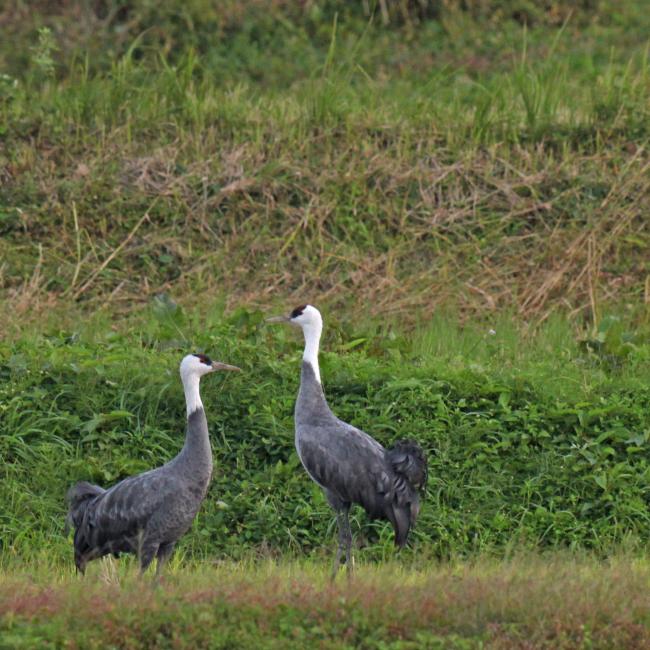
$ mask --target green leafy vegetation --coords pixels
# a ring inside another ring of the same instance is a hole
[[[640,335],[618,352],[605,336],[606,355],[580,343],[565,320],[552,320],[534,334],[519,332],[505,319],[492,325],[460,328],[440,318],[420,327],[421,335],[410,340],[399,336],[393,328],[345,324],[325,311],[326,331],[321,359],[326,393],[335,412],[386,443],[413,436],[428,450],[431,477],[424,508],[414,536],[415,553],[442,557],[508,550],[522,546],[591,547],[607,552],[619,543],[640,544],[650,535],[648,441],[650,434],[650,388],[647,377],[650,343]],[[216,468],[209,495],[191,534],[181,544],[190,556],[242,557],[253,551],[266,554],[318,552],[333,539],[333,516],[321,493],[301,469],[293,447],[293,408],[298,382],[302,341],[294,332],[263,325],[262,312],[240,309],[230,314],[192,315],[162,296],[152,305],[150,318],[117,331],[101,320],[84,329],[51,335],[33,334],[0,346],[0,423],[4,480],[0,484],[0,535],[4,552],[28,557],[45,544],[58,556],[69,555],[70,542],[62,535],[65,511],[62,497],[71,483],[82,478],[105,485],[168,461],[182,447],[184,406],[177,366],[186,350],[202,350],[245,369],[241,376],[205,378],[202,389],[211,428]],[[353,524],[367,557],[387,557],[392,553],[389,527],[356,512]]]

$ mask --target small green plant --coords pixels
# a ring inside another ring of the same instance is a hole
[[[580,345],[582,350],[592,355],[604,363],[616,367],[620,367],[626,359],[638,349],[640,345],[647,343],[647,336],[640,332],[631,332],[619,316],[608,315],[600,321],[595,336],[581,340]]]
[[[32,55],[31,60],[36,79],[41,81],[54,79],[56,68],[54,54],[59,50],[51,30],[44,26],[38,29],[38,44],[32,48]]]
[[[7,102],[11,100],[15,95],[18,88],[18,80],[14,78],[7,74],[0,73],[0,102]]]

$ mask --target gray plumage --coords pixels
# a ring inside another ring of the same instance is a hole
[[[339,532],[339,544],[332,576],[336,575],[344,552],[347,566],[350,572],[352,538],[349,522],[349,510],[353,503],[360,504],[371,517],[388,520],[393,525],[396,546],[403,547],[419,513],[419,492],[424,489],[427,479],[427,463],[422,449],[413,441],[401,441],[390,449],[386,449],[368,434],[337,418],[329,408],[321,385],[318,364],[318,348],[322,327],[322,319],[317,309],[310,305],[304,305],[293,310],[289,316],[270,318],[268,322],[285,322],[302,327],[305,339],[300,388],[295,407],[295,444],[300,459],[309,476],[323,489],[328,501],[336,512]]]
[[[188,416],[185,442],[180,454],[161,467],[123,480],[107,490],[85,482],[78,483],[68,491],[67,500],[69,506],[68,521],[74,528],[74,547],[75,563],[79,571],[83,574],[89,561],[110,554],[118,557],[120,553],[134,553],[139,559],[141,572],[145,571],[153,559],[157,558],[157,576],[174,549],[176,542],[190,527],[205,497],[212,475],[212,457],[206,417],[198,392],[198,376],[194,385],[185,385],[188,409],[196,407]],[[203,355],[192,355],[210,368],[200,370],[198,374],[216,369],[236,369],[231,366],[211,361]]]
[[[301,462],[312,479],[324,489],[326,496],[344,527],[344,546],[349,560],[349,547],[351,543],[347,514],[352,503],[360,504],[372,518],[387,519],[393,526],[396,546],[403,547],[419,513],[419,500],[418,491],[424,488],[427,478],[427,466],[423,452],[415,442],[401,441],[388,450],[366,433],[338,419],[331,411],[311,365],[303,360],[300,388],[295,408],[295,443]]]
[[[177,541],[190,527],[206,494],[212,472],[212,459],[205,413],[200,409],[189,415],[185,445],[179,455],[164,466],[124,480],[107,490],[82,482],[72,487],[68,493],[71,521],[75,528],[74,545],[76,566],[83,573],[88,562],[108,554],[133,553],[137,555],[143,572],[156,556],[161,566],[172,552]]]

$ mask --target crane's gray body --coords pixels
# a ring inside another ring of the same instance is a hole
[[[212,474],[212,457],[204,408],[199,408],[188,416],[185,444],[180,453],[164,466],[124,480],[106,490],[83,481],[72,487],[67,497],[70,508],[68,519],[75,527],[74,544],[76,565],[82,574],[88,561],[110,554],[133,553],[137,555],[143,572],[155,557],[158,558],[158,571],[172,552],[177,541],[190,527],[206,495]]]
[[[394,527],[396,545],[403,546],[419,512],[419,499],[417,490],[422,488],[426,481],[426,462],[420,448],[413,442],[400,443],[388,450],[366,433],[340,420],[331,412],[311,364],[303,360],[300,387],[295,409],[295,443],[301,462],[312,479],[323,488],[328,501],[336,511],[339,525],[339,549],[335,572],[344,549],[349,563],[351,539],[348,520],[348,512],[352,502],[361,505],[371,517],[388,519]]]

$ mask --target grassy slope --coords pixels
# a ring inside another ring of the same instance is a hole
[[[107,647],[135,648],[349,648],[411,650],[418,648],[469,650],[481,648],[518,649],[532,648],[639,649],[650,644],[648,611],[650,606],[648,562],[625,557],[616,558],[605,564],[585,558],[553,557],[522,557],[506,563],[400,566],[388,565],[379,570],[361,565],[357,579],[330,585],[322,566],[266,563],[208,567],[169,574],[160,590],[150,590],[109,562],[97,567],[98,574],[83,582],[57,568],[34,568],[31,578],[10,569],[3,572],[0,590],[0,646],[14,648]]]
[[[309,299],[326,308],[329,354],[323,356],[329,395],[338,412],[388,442],[402,435],[416,435],[432,454],[431,510],[422,517],[421,534],[436,555],[502,547],[512,540],[607,547],[629,535],[647,537],[647,345],[642,304],[647,298],[648,119],[647,14],[637,2],[601,4],[598,12],[554,13],[530,14],[531,29],[508,20],[508,2],[487,17],[448,10],[423,20],[420,10],[370,21],[360,8],[344,10],[336,2],[299,10],[282,3],[222,6],[196,1],[159,10],[138,1],[102,15],[69,6],[8,4],[0,19],[14,28],[0,46],[4,69],[0,107],[0,277],[2,288],[0,323],[13,340],[0,348],[2,456],[2,546],[25,556],[61,530],[62,494],[73,477],[108,482],[159,463],[177,451],[180,404],[174,368],[181,353],[200,346],[247,367],[250,375],[228,383],[210,405],[218,423],[221,467],[209,505],[187,547],[196,554],[266,547],[304,549],[322,545],[329,522],[326,505],[297,468],[289,431],[295,383],[296,347],[258,327],[261,314],[229,307]],[[538,336],[510,323],[508,315],[542,318],[566,310],[601,322],[589,354],[578,348],[572,329],[553,318]],[[449,325],[453,318],[429,319],[434,308],[457,305],[482,316],[477,330]],[[385,530],[361,521],[368,546],[382,556],[390,544]],[[184,316],[167,297],[153,300],[153,316],[139,308],[164,290],[191,307]],[[636,329],[602,316],[616,305]],[[419,322],[414,341],[403,338]]]
[[[217,298],[233,305],[304,299],[342,308],[355,302],[374,315],[397,314],[405,322],[446,305],[484,314],[503,309],[542,319],[555,309],[598,321],[603,310],[619,304],[636,316],[648,295],[648,147],[647,13],[637,2],[600,3],[598,13],[576,10],[563,30],[556,23],[567,16],[566,6],[529,16],[534,25],[526,31],[517,22],[474,20],[470,14],[445,11],[435,21],[392,15],[387,25],[334,2],[303,12],[283,3],[252,4],[247,13],[228,2],[217,12],[209,3],[197,1],[157,12],[147,3],[130,3],[131,10],[98,16],[66,6],[55,15],[26,11],[12,2],[3,17],[16,27],[0,49],[0,63],[8,73],[0,90],[0,287],[4,308],[0,313],[4,328],[53,311],[59,321],[103,307],[115,315],[129,311],[165,290],[189,304]],[[34,30],[41,23],[50,23],[54,35],[39,39]],[[509,2],[491,15],[507,18]]]

